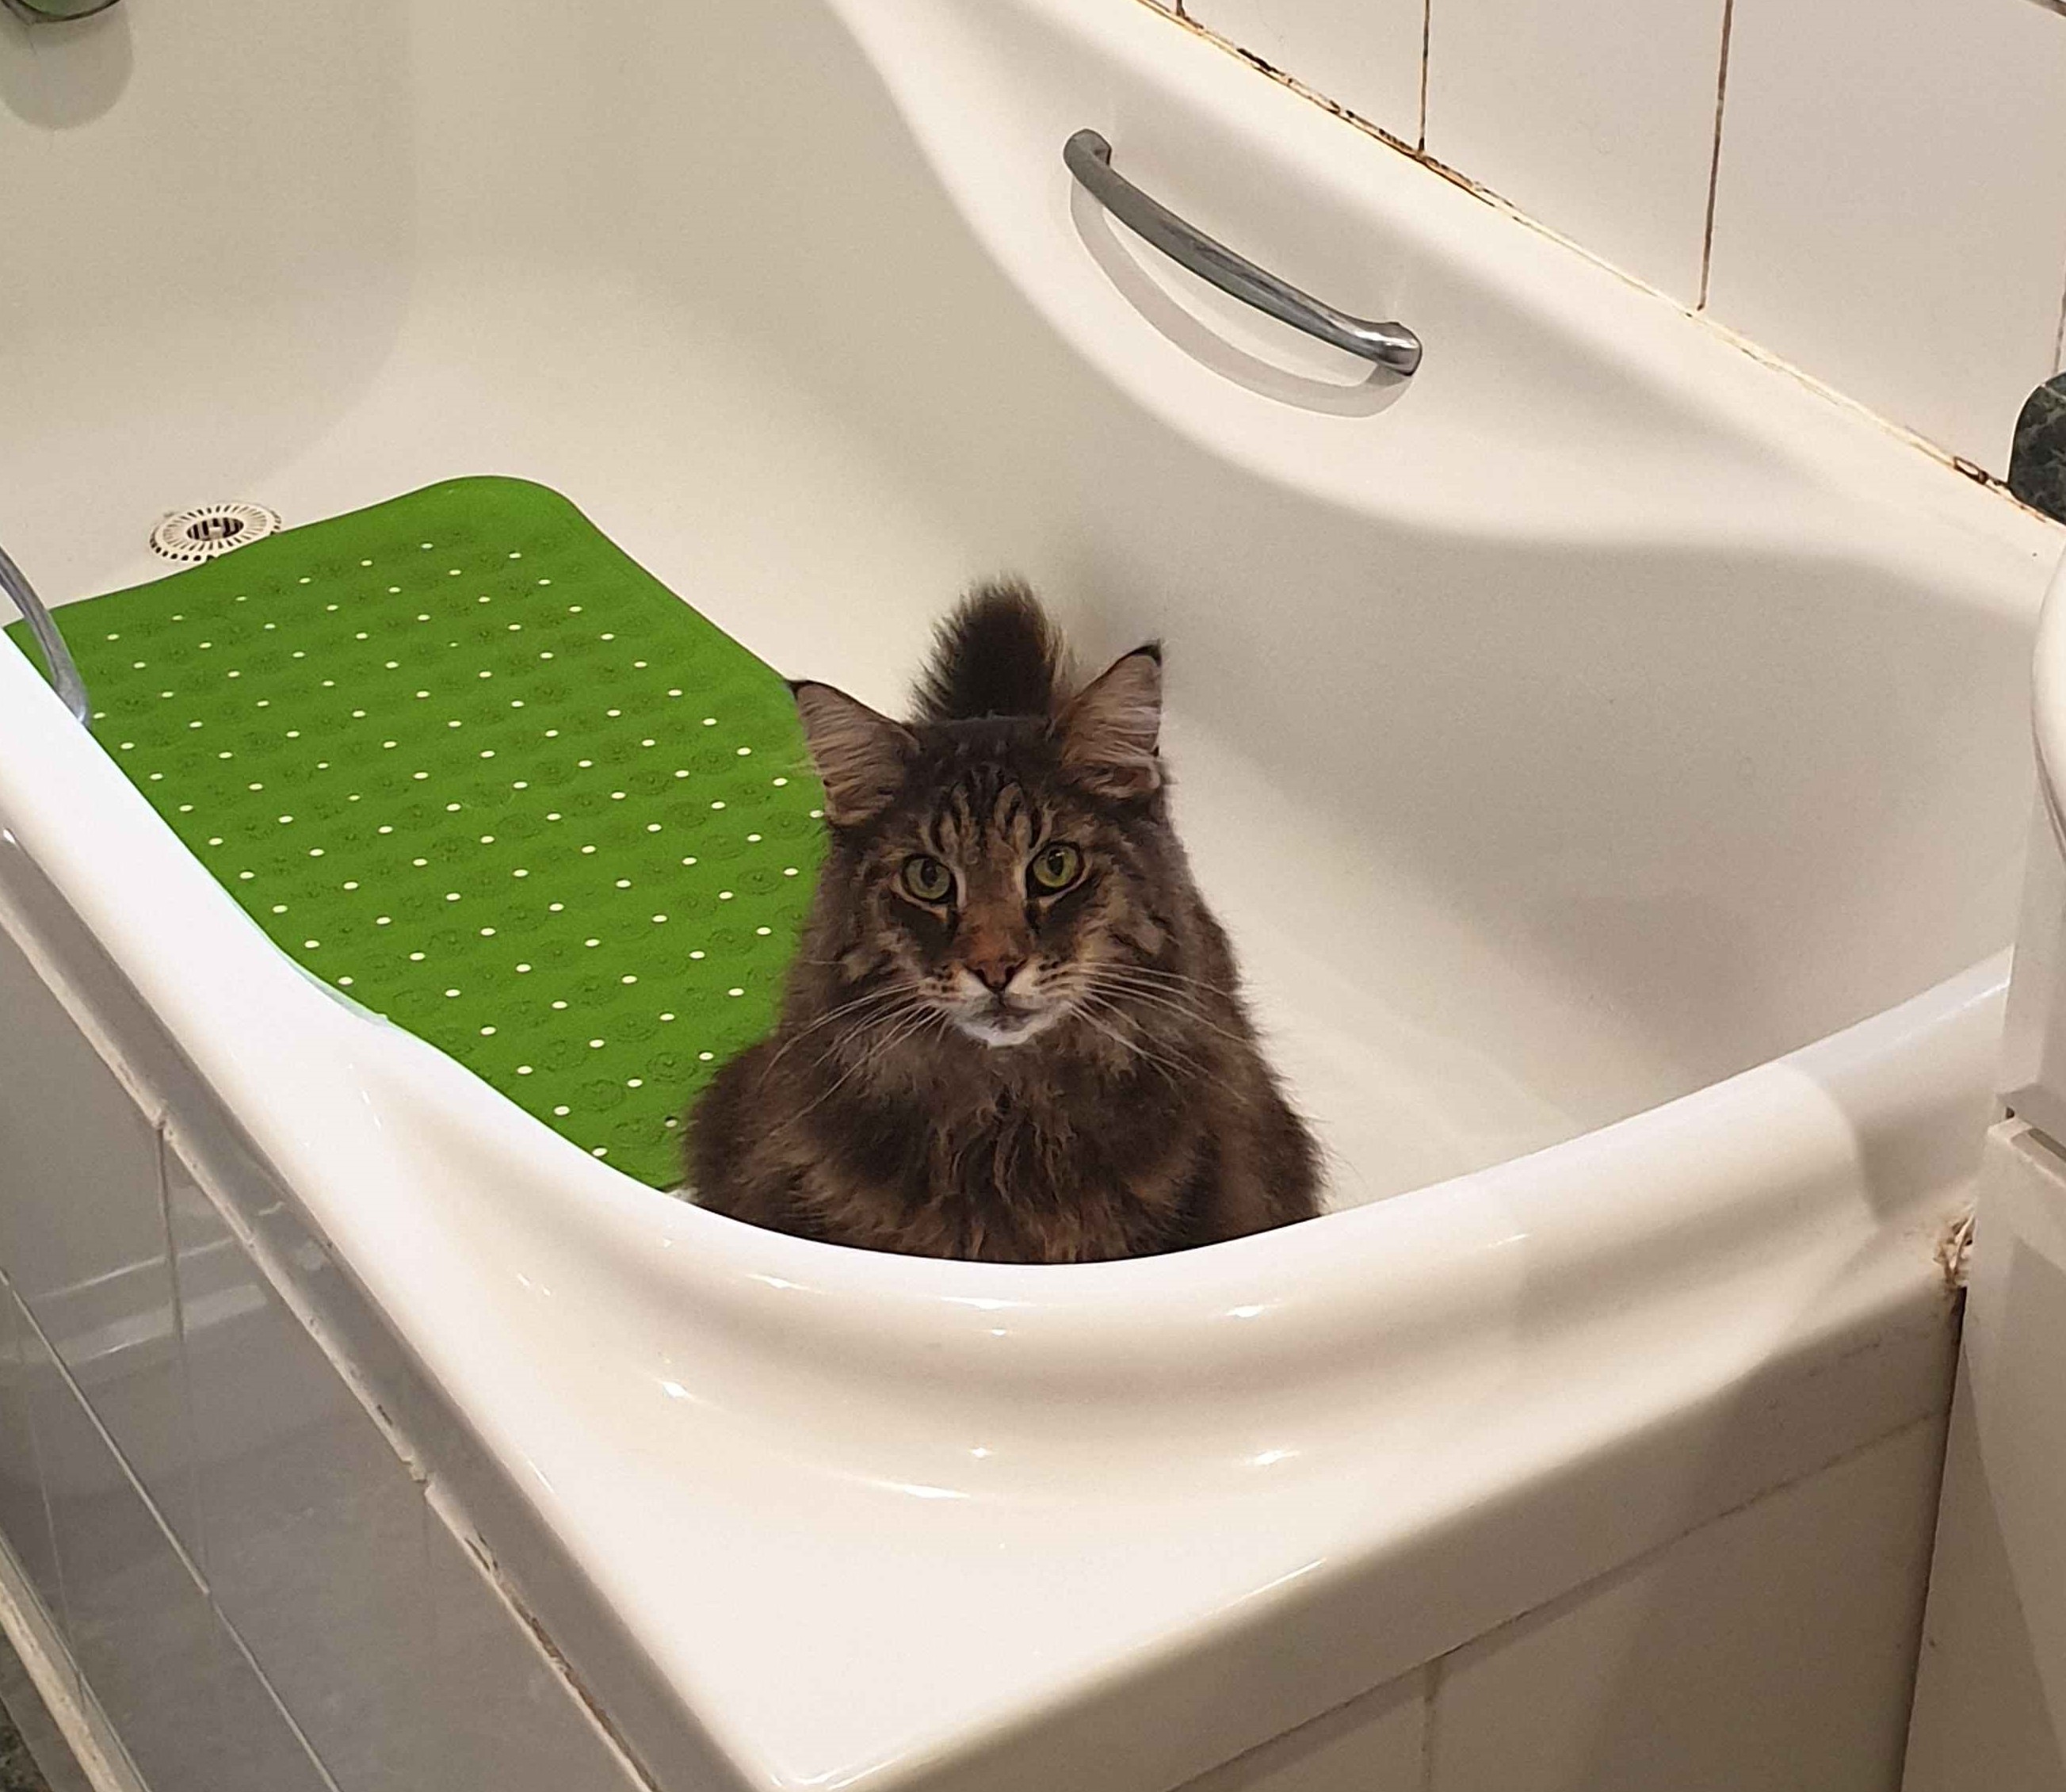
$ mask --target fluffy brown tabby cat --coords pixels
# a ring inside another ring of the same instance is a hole
[[[702,1205],[763,1226],[852,1246],[938,1256],[1061,1263],[1162,1251],[1224,1240],[1315,1213],[1315,1150],[1257,1046],[1227,939],[1197,892],[1167,813],[1166,778],[1159,756],[1160,648],[1143,646],[1071,695],[1059,636],[1027,590],[1007,584],[978,590],[943,624],[909,724],[898,724],[820,683],[793,686],[810,750],[826,790],[831,846],[773,1033],[725,1065],[692,1113],[689,1167]]]

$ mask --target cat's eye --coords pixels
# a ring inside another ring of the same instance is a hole
[[[1029,880],[1034,890],[1053,894],[1067,888],[1076,881],[1082,870],[1082,856],[1078,849],[1065,843],[1055,843],[1045,848],[1034,857],[1029,868]]]
[[[901,882],[908,894],[927,904],[944,902],[954,890],[953,875],[940,861],[926,855],[915,855],[905,861],[901,870]]]

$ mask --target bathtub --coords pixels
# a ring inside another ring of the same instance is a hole
[[[277,955],[11,649],[0,647],[1,1620],[82,1749],[148,1785],[1148,1791],[1701,1785],[1887,1787],[1898,1774],[1956,1325],[1940,1244],[1963,1210],[1985,1125],[2028,801],[2024,667],[2059,532],[1885,427],[1131,0],[826,0],[797,6],[133,0],[80,26],[1,29],[0,541],[54,600],[150,578],[149,529],[170,509],[241,498],[306,521],[461,472],[540,479],[764,659],[893,703],[942,605],[980,574],[1027,573],[1096,655],[1165,639],[1179,820],[1330,1166],[1331,1211],[1290,1230],[1159,1260],[1040,1269],[859,1254],[751,1230],[625,1179]],[[1244,311],[1129,238],[1068,176],[1061,144],[1088,125],[1131,180],[1302,287],[1420,333],[1425,363],[1401,379]]]

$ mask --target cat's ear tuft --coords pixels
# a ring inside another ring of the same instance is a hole
[[[1145,798],[1161,788],[1163,780],[1157,749],[1161,712],[1162,674],[1160,643],[1148,643],[1122,657],[1069,702],[1058,721],[1057,730],[1065,771],[1079,784],[1095,794],[1120,800]]]
[[[826,818],[836,826],[856,826],[873,819],[889,805],[902,786],[915,740],[905,728],[831,686],[810,681],[792,681],[790,687],[814,765],[826,792]]]

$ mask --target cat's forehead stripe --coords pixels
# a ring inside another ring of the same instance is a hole
[[[1015,780],[1007,784],[999,794],[992,817],[992,825],[996,832],[1015,845],[1024,848],[1043,831],[1044,821],[1038,805],[1029,799],[1023,787]]]
[[[1049,824],[1042,804],[1029,793],[1018,778],[986,768],[982,772],[972,773],[942,791],[919,825],[922,844],[936,856],[950,858],[962,852],[978,852],[986,842],[999,839],[1022,850],[1043,835]]]

